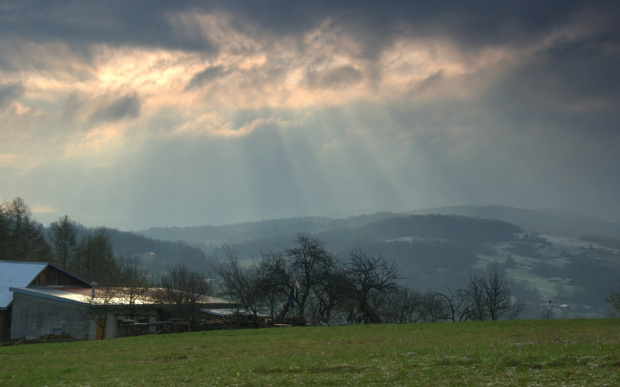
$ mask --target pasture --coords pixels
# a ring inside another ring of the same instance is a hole
[[[620,385],[620,319],[591,320],[525,320],[494,322],[481,322],[392,325],[366,325],[331,327],[306,327],[216,331],[166,335],[155,335],[89,342],[30,344],[0,347],[0,385],[17,386],[178,385],[228,385],[275,386],[296,384],[309,385]]]

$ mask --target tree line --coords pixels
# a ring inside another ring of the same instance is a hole
[[[51,223],[47,232],[44,227],[33,218],[30,209],[23,199],[18,197],[9,202],[0,203],[0,259],[5,260],[39,262],[49,262],[60,268],[89,282],[95,282],[104,286],[115,286],[128,281],[135,266],[128,258],[116,257],[113,251],[113,246],[106,228],[101,227],[93,230],[88,230],[70,218],[66,215]]]
[[[130,258],[115,256],[108,230],[102,227],[90,231],[65,215],[51,223],[47,232],[44,227],[33,219],[30,209],[22,198],[16,198],[10,202],[0,203],[0,260],[40,262],[48,262],[94,285],[97,297],[91,300],[88,296],[89,307],[83,312],[104,329],[109,310],[125,311],[132,319],[138,312],[138,305],[147,296],[164,305],[167,312],[190,323],[192,330],[198,327],[198,310],[205,297],[212,295],[212,288],[205,272],[189,268],[183,264],[171,266],[158,278],[152,278],[145,267]],[[123,300],[122,308],[117,302],[119,298]]]
[[[260,314],[268,314],[277,322],[328,324],[359,322],[402,323],[424,321],[494,320],[515,318],[524,310],[524,305],[511,297],[507,279],[497,267],[492,267],[483,275],[472,275],[464,286],[454,289],[421,292],[401,286],[400,269],[395,263],[384,258],[382,254],[357,246],[350,248],[341,258],[327,251],[322,241],[307,234],[299,234],[293,246],[282,251],[262,253],[260,257],[247,263],[240,260],[234,250],[226,247],[223,260],[216,269],[221,285],[221,294],[239,303],[256,317]],[[199,286],[200,296],[217,294],[213,287],[204,284],[208,282],[204,272],[189,269],[183,265],[170,266],[158,279],[152,278],[144,267],[127,258],[115,257],[107,228],[88,230],[65,215],[50,225],[48,230],[33,219],[30,210],[23,199],[18,198],[0,204],[0,260],[49,262],[89,282],[97,282],[100,287],[124,286],[130,288],[147,289],[156,286],[163,288],[182,287],[179,282],[170,281],[170,276],[181,272],[187,277],[201,277],[202,281],[193,280]],[[185,300],[172,300],[178,307],[179,314],[194,315],[184,311],[196,298],[195,290],[189,290]],[[614,290],[606,301],[617,311],[618,292]]]
[[[239,303],[256,317],[266,313],[277,323],[303,324],[384,323],[403,323],[429,321],[499,320],[516,318],[526,306],[511,297],[507,279],[495,266],[482,276],[472,275],[466,286],[454,290],[418,292],[400,285],[400,271],[396,263],[387,259],[380,253],[358,246],[349,249],[346,257],[340,258],[328,252],[321,240],[306,234],[299,234],[294,242],[294,246],[283,251],[262,253],[260,259],[243,263],[232,248],[226,248],[223,259],[216,270],[220,278],[224,294]]]

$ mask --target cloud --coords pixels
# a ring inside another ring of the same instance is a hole
[[[102,218],[133,227],[213,223],[366,209],[401,210],[436,205],[497,203],[533,207],[565,207],[620,218],[616,197],[620,186],[615,171],[620,163],[618,151],[620,37],[618,27],[619,5],[606,1],[496,2],[349,2],[220,1],[87,3],[74,1],[44,2],[2,1],[0,16],[0,177],[7,195],[22,196],[33,203],[44,203],[88,224],[97,225]]]
[[[362,72],[351,66],[345,65],[336,68],[327,70],[320,73],[312,72],[308,75],[308,80],[311,87],[322,88],[344,88],[355,85],[362,81],[363,77]]]
[[[141,101],[139,97],[135,95],[128,95],[117,98],[110,101],[103,101],[101,106],[90,116],[90,120],[97,122],[113,122],[128,118],[134,118],[138,117],[140,113]]]
[[[223,66],[211,66],[196,74],[192,78],[186,88],[186,90],[190,90],[193,88],[200,87],[222,76],[226,75],[226,71],[225,71]]]
[[[24,90],[23,86],[19,84],[4,84],[0,83],[0,110],[5,108],[16,99],[23,94]]]
[[[23,158],[21,155],[8,153],[9,154],[4,154],[0,153],[0,168],[18,168],[23,165]]]

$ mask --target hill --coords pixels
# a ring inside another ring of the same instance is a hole
[[[222,244],[231,247],[241,259],[259,258],[263,252],[280,252],[291,247],[297,233],[309,233],[324,241],[327,249],[336,256],[346,260],[351,248],[360,245],[377,252],[398,264],[404,285],[419,291],[454,289],[467,282],[472,274],[481,274],[490,265],[500,265],[510,279],[513,294],[529,305],[523,317],[539,318],[551,299],[558,315],[566,317],[602,317],[605,313],[605,297],[620,277],[620,241],[616,238],[601,235],[614,235],[616,225],[577,215],[543,210],[527,210],[502,206],[463,206],[416,211],[417,215],[385,212],[342,219],[316,218],[300,218],[255,222],[233,225],[190,228],[152,229],[146,234],[175,240],[182,239],[195,246],[201,247],[210,262],[218,262],[224,255]]]
[[[503,221],[475,218],[465,216],[447,215],[434,215],[394,216],[386,219],[365,224],[358,227],[331,231],[334,233],[354,239],[363,240],[389,240],[406,237],[443,239],[447,240],[471,243],[492,242],[510,240],[514,238],[514,234],[523,232],[519,227]]]
[[[605,237],[620,238],[620,224],[602,221],[592,217],[568,212],[546,209],[534,210],[495,205],[483,206],[473,206],[457,206],[434,208],[411,211],[406,214],[415,215],[433,214],[456,215],[502,220],[517,225],[526,231],[544,234],[578,237],[585,235],[596,235]]]
[[[276,239],[280,237],[286,237],[287,239],[299,233],[306,233],[317,234],[345,228],[349,229],[359,227],[379,221],[404,216],[400,214],[385,212],[381,212],[376,214],[355,216],[344,219],[332,219],[325,217],[304,217],[269,220],[217,226],[165,227],[151,228],[138,233],[147,237],[167,241],[177,241],[181,240],[196,246],[199,246],[207,251],[224,244],[235,244],[253,240],[270,239]]]
[[[115,256],[124,257],[136,260],[146,267],[151,275],[157,276],[164,271],[170,266],[182,263],[189,267],[202,270],[207,262],[205,253],[200,249],[190,245],[182,240],[172,241],[164,241],[131,232],[126,232],[114,229],[106,228],[106,233],[109,235]]]
[[[382,233],[381,225],[369,226],[376,223],[416,215],[452,215],[501,221],[513,224],[526,232],[573,237],[580,237],[586,235],[620,239],[620,224],[607,222],[583,215],[552,210],[534,210],[495,205],[493,206],[458,206],[434,208],[411,211],[404,213],[380,212],[374,214],[354,216],[341,219],[333,219],[325,217],[309,217],[268,220],[216,226],[174,227],[161,227],[140,231],[139,234],[156,239],[168,241],[184,241],[192,245],[199,246],[207,252],[223,244],[235,244],[253,240],[286,237],[300,233],[319,234],[349,229],[352,236],[356,229],[363,233],[363,227],[368,226],[367,231],[373,229]]]

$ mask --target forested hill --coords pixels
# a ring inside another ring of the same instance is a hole
[[[106,228],[105,232],[109,237],[114,253],[118,257],[125,257],[131,259],[137,259],[153,274],[157,274],[165,270],[170,266],[181,263],[185,264],[189,267],[194,268],[204,268],[206,257],[204,253],[201,249],[189,245],[183,241],[163,241],[147,237],[131,232],[127,232]]]
[[[450,214],[501,220],[517,225],[526,231],[544,234],[578,237],[586,235],[595,235],[616,238],[620,238],[620,224],[604,221],[588,216],[562,211],[543,209],[535,210],[496,205],[480,206],[453,206],[411,211],[407,214],[414,215],[439,214]]]
[[[184,241],[194,245],[201,245],[205,250],[224,244],[242,243],[246,241],[285,237],[302,233],[318,234],[341,229],[352,229],[376,222],[397,217],[401,217],[405,215],[387,212],[380,212],[375,214],[355,216],[344,219],[338,219],[334,220],[326,217],[303,217],[240,223],[236,224],[215,226],[173,227],[158,227],[139,232],[140,234],[150,238],[168,241]]]
[[[210,225],[193,227],[159,227],[141,231],[140,234],[151,238],[169,241],[177,241],[182,240],[192,245],[199,245],[206,250],[225,244],[235,244],[253,240],[287,237],[301,233],[316,234],[338,232],[344,236],[360,232],[365,233],[365,238],[386,237],[386,231],[392,234],[407,230],[405,225],[413,221],[418,223],[412,229],[429,237],[452,239],[458,240],[471,237],[476,240],[495,239],[510,229],[499,223],[490,223],[482,220],[495,220],[509,223],[526,232],[574,237],[580,237],[585,235],[620,238],[620,224],[607,222],[583,215],[550,210],[533,210],[504,206],[492,205],[490,206],[455,206],[412,211],[405,213],[379,212],[374,214],[354,216],[342,219],[331,219],[327,217],[305,217],[270,220],[215,226]],[[432,218],[406,219],[413,215],[456,215],[462,218]],[[466,232],[457,228],[465,223],[474,228]],[[489,232],[489,236],[482,236],[481,232]],[[498,230],[493,227],[502,225]]]
[[[170,227],[154,227],[139,233],[145,236],[161,240],[174,241],[182,240],[191,243],[232,243],[247,240],[269,238],[289,234],[293,232],[302,233],[315,233],[324,231],[329,229],[332,220],[324,217],[305,217],[303,218],[294,218],[275,220],[267,220],[226,225],[214,226]]]
[[[406,217],[396,217],[368,224],[357,228],[338,231],[333,231],[343,236],[347,235],[351,238],[363,240],[380,240],[409,237],[431,238],[476,243],[504,241],[513,239],[515,233],[523,232],[518,226],[502,221],[451,215],[415,215]]]

